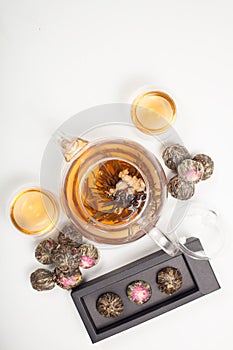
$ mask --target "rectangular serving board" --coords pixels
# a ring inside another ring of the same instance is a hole
[[[82,284],[74,289],[71,293],[72,298],[81,317],[92,341],[94,343],[146,321],[178,307],[193,300],[210,293],[220,288],[219,284],[208,260],[194,260],[181,253],[173,257],[160,250],[156,252],[92,280]],[[157,272],[166,267],[172,267],[180,269],[183,279],[183,283],[181,288],[171,296],[165,294],[160,292],[156,280]],[[124,310],[121,315],[115,318],[107,318],[99,314],[96,308],[96,303],[99,296],[107,292],[112,292],[120,296],[124,304]],[[126,294],[126,289],[128,284],[137,280],[143,280],[150,284],[152,289],[152,295],[149,301],[141,306],[130,302]],[[202,248],[199,240],[195,239],[191,239],[187,242],[186,246],[194,251]]]

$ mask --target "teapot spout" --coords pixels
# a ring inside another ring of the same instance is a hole
[[[66,161],[67,162],[69,162],[77,156],[77,155],[89,142],[80,138],[77,138],[67,134],[61,131],[57,131],[53,136],[54,140],[59,146]]]

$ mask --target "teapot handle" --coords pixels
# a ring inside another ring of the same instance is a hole
[[[171,239],[162,231],[156,226],[148,233],[149,237],[163,250],[169,255],[172,256],[174,256],[180,251],[179,244],[175,239]]]
[[[58,144],[67,163],[68,162],[69,162],[75,158],[78,154],[89,142],[80,138],[75,137],[71,135],[67,134],[62,131],[58,130],[53,136],[54,141]]]

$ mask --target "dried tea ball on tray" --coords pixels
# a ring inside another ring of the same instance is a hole
[[[129,299],[132,302],[140,305],[145,303],[151,298],[152,292],[151,287],[148,283],[144,281],[139,280],[129,284],[127,287],[127,291],[126,292]]]
[[[78,252],[80,255],[80,261],[79,265],[81,268],[88,269],[94,266],[98,263],[99,259],[99,254],[98,250],[94,245],[90,244],[84,244],[79,247]]]
[[[168,146],[163,152],[162,157],[166,166],[170,169],[172,170],[176,170],[178,165],[185,159],[190,158],[190,155],[187,149],[183,146],[178,144],[173,144],[175,145]]]
[[[58,236],[58,240],[59,244],[64,245],[68,245],[76,247],[79,247],[82,243],[83,238],[81,234],[76,229],[73,224],[69,223],[68,223],[66,224],[65,224],[61,230],[61,231]]]
[[[32,273],[30,277],[31,284],[34,289],[38,291],[44,291],[53,289],[55,285],[55,278],[54,273],[46,269],[38,269]]]
[[[182,275],[178,268],[168,267],[159,271],[157,275],[157,281],[159,288],[161,292],[166,294],[171,295],[181,288],[182,284]]]
[[[208,156],[204,154],[198,154],[192,159],[202,164],[204,168],[204,172],[202,178],[202,180],[206,180],[207,179],[213,174],[214,168],[214,163],[212,159]]]
[[[178,175],[181,179],[187,182],[190,182],[195,184],[199,182],[202,178],[204,173],[204,168],[202,164],[202,163],[190,159],[186,159],[179,164],[177,169]]]
[[[82,279],[82,275],[79,269],[80,268],[77,268],[71,271],[65,272],[61,271],[59,268],[55,268],[55,270],[54,272],[56,277],[56,281],[57,285],[64,289],[69,290],[75,287],[81,283]]]
[[[113,318],[117,317],[123,312],[124,308],[123,302],[121,298],[116,294],[111,292],[108,292],[103,294],[98,298],[96,306],[97,310],[99,314],[107,318]]]
[[[42,264],[47,265],[52,264],[52,252],[57,246],[57,244],[53,239],[49,238],[51,239],[46,239],[38,244],[37,248],[36,246],[35,255],[36,259]]]
[[[168,184],[168,190],[171,195],[175,198],[181,200],[187,200],[191,198],[194,194],[195,190],[194,184],[190,182],[186,182],[181,179],[177,176],[176,176],[171,179],[170,180]]]

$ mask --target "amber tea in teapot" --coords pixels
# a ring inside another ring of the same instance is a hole
[[[119,159],[111,159],[97,164],[87,175],[83,182],[82,201],[85,208],[89,215],[99,222],[108,225],[120,225],[125,224],[135,218],[142,210],[147,196],[145,183],[141,174],[133,165]]]

